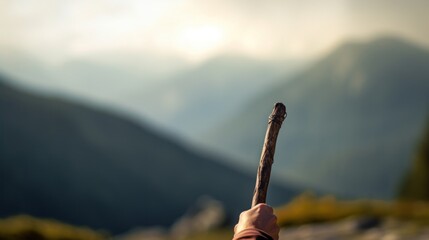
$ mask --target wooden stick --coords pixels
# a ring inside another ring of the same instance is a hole
[[[260,203],[265,203],[266,199],[267,191],[270,178],[271,171],[271,167],[273,163],[276,144],[278,134],[280,129],[283,122],[286,117],[286,108],[284,104],[280,103],[276,103],[272,112],[269,118],[268,125],[265,137],[262,151],[259,164],[254,192],[252,202],[252,207]]]

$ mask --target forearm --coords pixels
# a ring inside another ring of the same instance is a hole
[[[273,240],[273,238],[271,237],[266,233],[258,229],[254,228],[250,229],[247,229],[240,232],[234,235],[233,240]]]

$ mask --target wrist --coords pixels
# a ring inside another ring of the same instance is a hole
[[[262,230],[257,228],[252,227],[250,228],[246,228],[234,233],[234,235],[233,240],[246,239],[250,237],[256,237],[254,236],[261,237],[262,238],[256,238],[259,239],[274,240],[274,238],[266,232]]]

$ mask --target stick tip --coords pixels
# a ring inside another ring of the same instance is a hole
[[[275,102],[274,109],[278,109],[278,111],[281,111],[286,113],[286,106],[281,102],[277,102],[276,104]]]
[[[280,124],[283,122],[287,115],[286,111],[286,107],[283,103],[279,102],[277,102],[274,106],[273,111],[270,116],[269,119],[270,122],[276,122]]]

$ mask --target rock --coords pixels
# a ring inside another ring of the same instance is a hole
[[[226,213],[222,204],[222,203],[207,196],[203,196],[197,201],[195,205],[190,208],[185,215],[180,218],[171,228],[171,236],[177,239],[181,239],[194,233],[209,231],[218,228],[224,224],[226,220]]]
[[[395,219],[362,218],[361,218],[350,218],[339,221],[330,223],[309,224],[297,227],[283,228],[280,233],[280,239],[309,240],[400,240],[404,239],[411,240],[425,240],[429,239],[429,226],[421,226],[421,225],[411,221],[402,221]]]

